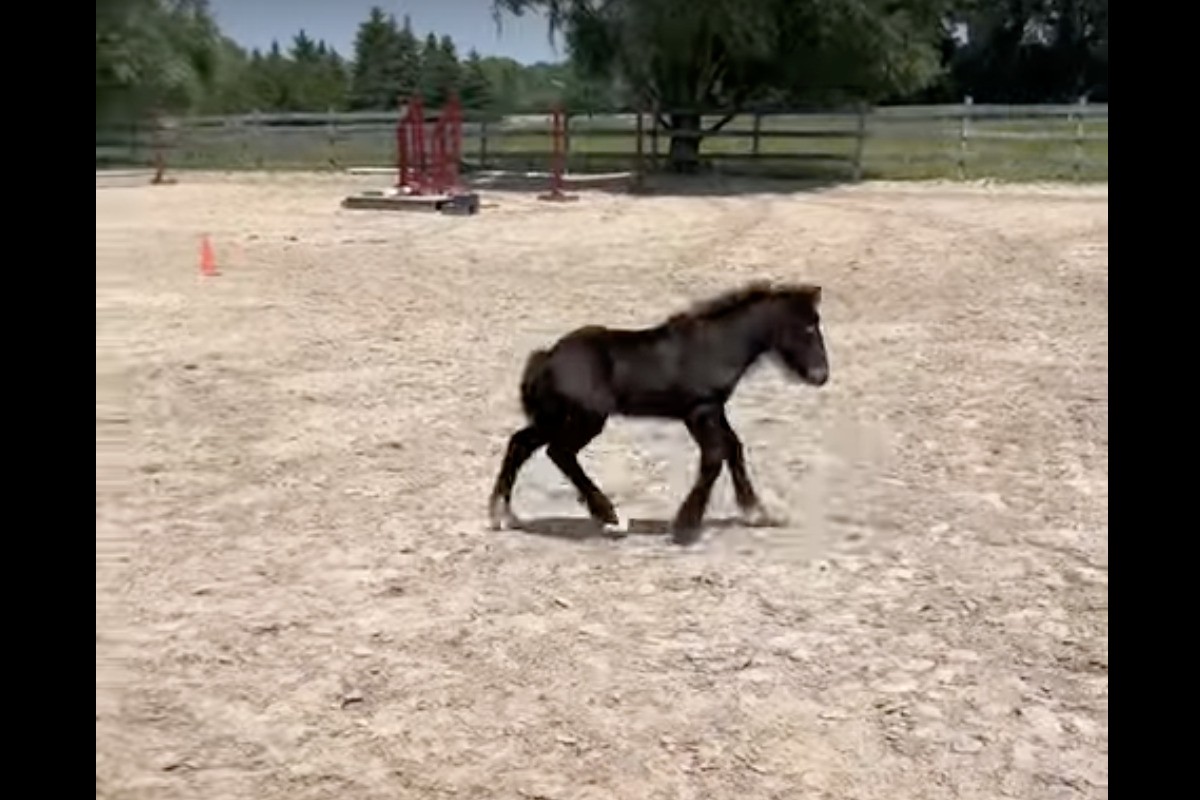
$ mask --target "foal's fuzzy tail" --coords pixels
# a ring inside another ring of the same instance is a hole
[[[536,416],[536,411],[544,405],[545,390],[548,386],[545,366],[551,354],[549,350],[539,349],[532,352],[528,358],[521,378],[520,389],[521,403],[526,416],[531,420]]]

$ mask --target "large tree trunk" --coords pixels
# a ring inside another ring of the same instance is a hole
[[[694,174],[699,168],[699,153],[701,138],[697,135],[701,130],[701,115],[689,114],[671,114],[669,118],[671,136],[668,157],[668,167],[672,172]],[[692,135],[678,136],[676,132],[684,132]]]

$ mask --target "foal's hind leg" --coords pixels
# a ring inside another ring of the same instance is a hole
[[[510,438],[502,466],[494,486],[489,505],[490,526],[495,530],[516,527],[516,520],[511,511],[511,496],[517,473],[523,465],[539,447],[546,443],[547,439],[542,430],[532,425],[517,432]]]
[[[579,492],[591,516],[602,524],[617,525],[619,521],[612,503],[584,472],[577,459],[577,454],[603,430],[605,417],[594,414],[574,415],[552,434],[546,454],[571,482]]]

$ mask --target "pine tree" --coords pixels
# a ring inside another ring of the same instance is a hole
[[[462,101],[465,108],[476,110],[490,110],[494,101],[493,90],[483,66],[482,60],[478,52],[472,49],[469,53],[463,68],[461,88]]]
[[[443,73],[441,77],[443,91],[447,94],[460,91],[462,80],[462,65],[459,59],[456,46],[451,36],[443,35],[439,42],[440,58],[439,63]]]
[[[346,107],[349,90],[349,75],[346,62],[334,48],[327,47],[322,40],[319,47],[324,48],[321,60],[322,85],[325,93],[324,101],[326,109],[341,110]]]
[[[396,86],[394,64],[398,34],[394,18],[386,15],[379,6],[371,7],[367,20],[360,24],[355,40],[349,104],[352,109],[394,109],[401,87]]]
[[[287,70],[287,61],[283,55],[277,41],[273,40],[266,56],[262,61],[262,69],[260,82],[262,106],[262,111],[273,112],[291,110],[291,96]]]
[[[410,18],[406,15],[396,37],[395,51],[393,55],[392,72],[397,84],[397,90],[401,98],[407,99],[419,88],[421,75],[421,45],[413,30]]]
[[[443,107],[451,92],[458,91],[460,66],[453,42],[447,36],[440,39],[432,32],[427,35],[421,53],[422,62],[420,87],[428,109]]]
[[[290,58],[297,63],[308,64],[316,64],[319,60],[319,55],[317,45],[307,34],[302,28],[294,38],[289,54]]]

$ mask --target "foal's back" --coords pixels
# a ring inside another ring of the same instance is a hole
[[[697,404],[726,401],[745,365],[740,360],[724,358],[723,343],[718,332],[700,326],[681,324],[674,318],[668,322],[651,328],[629,329],[587,326],[568,333],[554,347],[551,365],[557,389],[595,414],[682,418]]]

